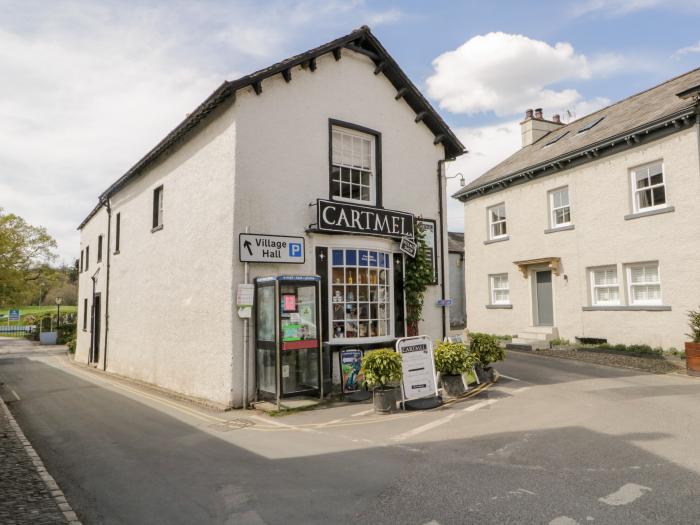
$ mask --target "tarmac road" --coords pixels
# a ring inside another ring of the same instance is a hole
[[[700,523],[700,457],[696,445],[700,430],[700,381],[687,377],[659,376],[565,360],[513,353],[498,367],[508,378],[472,400],[435,412],[378,419],[366,414],[369,405],[314,411],[271,420],[238,411],[221,416],[160,401],[147,394],[115,387],[94,374],[74,370],[61,356],[24,354],[4,355],[0,346],[0,393],[84,523],[167,524],[228,523],[232,524],[359,523],[416,524],[499,523],[592,524]],[[210,418],[224,418],[230,423],[249,421],[255,426],[221,431]]]

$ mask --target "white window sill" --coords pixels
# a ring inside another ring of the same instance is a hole
[[[563,231],[567,231],[574,230],[575,226],[572,224],[565,224],[567,225],[562,225],[544,230],[544,234],[549,234],[558,232]]]
[[[351,204],[355,204],[365,206],[371,206],[369,207],[375,206],[375,201],[371,200],[359,200],[337,196],[330,195],[330,200]]]
[[[513,308],[512,304],[488,304],[484,306],[487,309],[511,309]]]
[[[645,217],[673,212],[675,211],[675,206],[668,206],[666,207],[658,208],[639,211],[624,216],[624,220],[630,220]]]
[[[509,236],[507,234],[506,236],[489,239],[484,241],[484,245],[486,245],[509,240]]]
[[[582,307],[582,311],[671,311],[672,307],[669,305],[658,305],[608,305],[586,306]]]

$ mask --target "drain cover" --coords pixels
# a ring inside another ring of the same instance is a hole
[[[250,420],[242,418],[235,418],[233,419],[224,421],[210,425],[208,427],[221,432],[227,432],[254,426],[254,422]]]

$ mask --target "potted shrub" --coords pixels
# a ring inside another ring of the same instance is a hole
[[[375,413],[386,414],[395,411],[398,388],[397,384],[402,378],[402,366],[401,355],[392,349],[386,348],[368,352],[363,356],[361,370],[368,385],[373,388],[373,400]]]
[[[457,397],[465,393],[466,390],[462,374],[471,370],[475,365],[477,361],[476,355],[468,350],[465,344],[459,343],[442,342],[436,346],[434,353],[435,365],[436,369],[440,374],[441,381],[446,393],[453,397]]]
[[[505,359],[505,351],[500,345],[498,339],[492,335],[480,333],[469,334],[471,352],[475,354],[478,360],[475,366],[475,370],[480,382],[494,381],[494,372],[490,364]]]
[[[689,311],[688,314],[690,328],[691,332],[687,335],[693,340],[689,342],[685,342],[685,353],[687,372],[692,375],[700,375],[700,311]]]

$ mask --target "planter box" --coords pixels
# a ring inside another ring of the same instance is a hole
[[[687,371],[691,375],[700,376],[700,343],[685,342],[686,365]]]
[[[45,345],[57,345],[58,332],[54,331],[52,332],[40,332],[39,337],[40,344]]]

